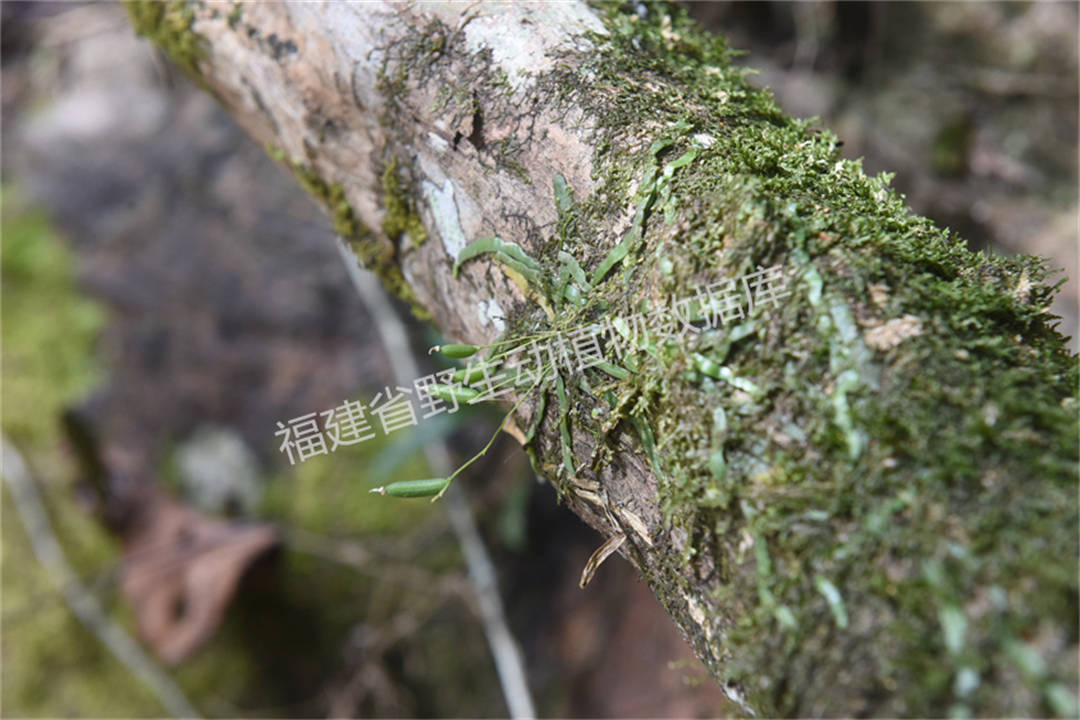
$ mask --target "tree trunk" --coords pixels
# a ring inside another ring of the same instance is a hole
[[[131,4],[132,20],[210,90],[328,208],[342,237],[386,286],[454,340],[480,345],[511,340],[499,353],[539,336],[548,350],[589,326],[600,332],[608,367],[557,366],[513,413],[537,467],[578,515],[620,545],[727,693],[749,713],[804,715],[1075,714],[1077,683],[1077,366],[1045,310],[1054,291],[1040,260],[970,254],[959,239],[910,213],[884,177],[867,178],[858,163],[840,159],[835,136],[784,116],[767,93],[749,88],[721,41],[695,28],[675,9],[637,3],[610,10],[580,4]],[[503,252],[461,253],[470,242],[501,237]],[[644,330],[628,341],[620,322],[644,311]]]

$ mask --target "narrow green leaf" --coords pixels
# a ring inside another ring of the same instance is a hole
[[[848,617],[843,599],[839,591],[833,583],[823,576],[819,575],[815,579],[815,587],[818,591],[825,599],[833,615],[839,629],[846,629],[848,625]]]
[[[572,442],[567,419],[569,411],[569,405],[564,383],[560,374],[556,373],[556,388],[559,405],[559,425],[563,463],[568,478],[572,477],[575,473],[572,451]]]
[[[565,179],[561,174],[556,174],[553,180],[553,188],[558,213],[561,218],[573,211],[575,204]]]
[[[595,367],[612,376],[620,380],[627,380],[630,376],[630,372],[624,368],[606,361],[601,362],[596,364]]]
[[[572,279],[582,287],[588,287],[588,280],[583,270],[575,257],[564,251],[559,251],[558,257],[563,266],[567,269]]]
[[[479,239],[468,245],[460,251],[452,269],[453,275],[457,277],[461,264],[485,253],[492,253],[496,254],[496,259],[515,270],[527,279],[530,283],[539,284],[541,268],[539,264],[521,249],[517,244],[505,241],[496,236]]]

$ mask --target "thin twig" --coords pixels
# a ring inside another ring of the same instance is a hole
[[[494,565],[480,536],[467,501],[460,489],[460,484],[451,484],[443,499],[451,524],[463,552],[470,577],[477,596],[481,619],[511,717],[516,718],[535,718],[535,711],[519,649],[508,627],[497,585]],[[394,369],[396,382],[407,387],[418,377],[419,371],[412,354],[404,326],[373,276],[361,270],[355,257],[338,239],[336,243],[350,277],[367,307]],[[425,454],[434,472],[445,478],[452,470],[451,456],[442,439],[436,439],[426,445]]]
[[[0,437],[2,444],[2,475],[11,493],[15,508],[28,534],[35,555],[73,613],[88,630],[93,633],[112,654],[121,663],[147,687],[172,716],[187,718],[200,717],[183,692],[146,652],[117,624],[112,621],[85,587],[69,564],[54,534],[33,481],[20,454],[4,437]]]

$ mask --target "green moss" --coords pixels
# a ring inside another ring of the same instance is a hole
[[[330,214],[335,232],[343,238],[351,238],[370,235],[369,231],[355,218],[352,209],[345,196],[344,187],[339,183],[328,184],[299,162],[294,165],[295,176],[302,187],[325,206]]]
[[[105,320],[99,305],[80,296],[75,288],[71,255],[42,212],[31,208],[9,185],[2,188],[3,214],[2,272],[3,292],[2,317],[3,347],[3,427],[5,434],[25,452],[52,450],[48,443],[56,440],[57,419],[65,404],[74,400],[99,378],[91,348]],[[41,310],[50,307],[48,322],[42,322]],[[38,444],[44,437],[46,445]]]
[[[80,508],[70,488],[76,473],[61,436],[59,418],[66,406],[79,400],[100,378],[93,347],[105,321],[102,307],[77,292],[72,256],[43,213],[29,206],[11,186],[3,186],[0,266],[3,301],[0,305],[3,434],[23,455],[52,521],[54,532],[74,570],[85,579],[100,577],[103,569],[115,567],[118,548],[96,519]],[[162,714],[163,708],[69,611],[59,590],[38,562],[4,482],[3,519],[0,543],[2,582],[0,617],[4,632],[0,677],[4,689],[0,714],[7,716],[71,716],[76,714],[146,716]],[[130,629],[127,618],[117,618]]]
[[[654,469],[665,523],[689,541],[682,557],[649,555],[642,570],[679,617],[684,591],[704,577],[713,591],[712,639],[690,635],[719,679],[738,682],[764,714],[939,714],[949,710],[988,714],[1047,714],[1061,707],[1062,687],[1076,687],[1069,663],[1077,643],[1077,366],[1046,310],[1057,286],[1039,258],[971,253],[960,238],[911,213],[886,176],[867,177],[859,162],[841,157],[836,136],[784,115],[768,92],[751,88],[723,41],[696,28],[681,10],[660,3],[602,4],[608,33],[590,35],[591,48],[568,50],[552,70],[536,78],[546,112],[565,112],[567,122],[588,118],[592,133],[595,191],[574,201],[571,189],[554,190],[559,219],[553,235],[506,238],[536,252],[538,307],[513,310],[505,341],[561,331],[667,304],[713,283],[742,278],[765,266],[782,267],[790,295],[774,305],[760,304],[725,328],[670,340],[657,327],[622,363],[633,372],[624,380],[593,370],[562,383],[541,419],[539,466],[565,490],[572,474],[595,475],[614,457],[617,435],[631,432]],[[444,27],[432,29],[442,40],[436,53],[416,37],[388,48],[382,76],[391,121],[405,87],[462,78],[438,96],[459,127],[478,109],[509,126],[526,125],[533,118],[500,102],[506,79],[492,76],[489,56],[465,53]],[[869,341],[872,329],[915,317],[918,329],[891,345]],[[566,457],[566,424],[595,438],[593,458]],[[628,207],[637,215],[614,250],[608,230],[623,221]],[[1025,670],[1019,643],[1042,658],[1039,674]],[[841,678],[860,693],[834,693],[825,678]],[[1030,638],[1054,637],[1034,648]],[[515,175],[504,158],[495,166]],[[574,281],[576,267],[590,282]]]
[[[170,0],[163,2],[156,0],[128,0],[126,4],[131,21],[136,33],[150,39],[171,57],[174,62],[194,78],[200,77],[198,62],[206,57],[206,50],[203,39],[191,29],[195,19],[194,8],[184,0]]]
[[[268,143],[264,148],[267,154],[274,160],[279,163],[285,164],[288,158],[287,154],[284,149],[272,143]]]
[[[611,403],[568,382],[570,422],[596,437],[595,472],[609,459],[607,434],[633,427],[658,475],[661,506],[669,523],[692,540],[684,558],[653,558],[652,578],[686,583],[699,557],[713,560],[716,604],[734,624],[722,649],[709,651],[717,676],[749,688],[754,706],[770,715],[829,707],[828,685],[809,679],[843,672],[865,693],[844,713],[933,714],[955,706],[974,712],[1055,713],[1062,684],[1076,683],[1067,670],[1025,673],[1008,647],[1045,632],[1063,644],[1039,649],[1045,668],[1066,668],[1077,641],[1077,365],[1046,311],[1056,285],[1039,258],[971,253],[958,237],[911,213],[884,176],[866,177],[859,162],[841,158],[835,136],[784,116],[769,93],[750,88],[722,41],[697,30],[680,11],[646,3],[646,18],[613,6],[607,13],[608,35],[594,35],[589,52],[572,52],[539,83],[564,109],[596,120],[595,191],[561,220],[540,258],[557,277],[556,252],[569,252],[591,273],[611,256],[605,231],[631,206],[643,213],[640,233],[581,305],[551,322],[521,314],[509,335],[572,329],[606,316],[628,316],[642,305],[682,298],[703,286],[777,264],[786,270],[792,295],[775,306],[757,306],[740,326],[667,343],[658,331],[628,363],[638,369],[627,381],[613,383]],[[889,349],[874,349],[864,338],[869,329],[909,315],[919,318],[920,331]],[[709,378],[696,356],[728,371]],[[959,613],[965,618],[962,644],[956,630]],[[742,552],[749,536],[760,552]],[[544,468],[558,475],[558,460]]]
[[[383,192],[383,202],[386,213],[382,226],[384,234],[396,243],[403,234],[407,234],[413,247],[417,247],[427,240],[427,233],[418,215],[410,202],[404,185],[398,177],[397,171],[398,167],[396,157],[387,166],[380,178]]]
[[[290,167],[297,181],[305,191],[319,202],[330,214],[335,232],[347,242],[364,267],[375,273],[390,292],[407,303],[415,316],[422,320],[430,320],[431,314],[420,303],[401,272],[394,243],[386,238],[380,238],[355,216],[341,183],[328,183],[315,172],[298,160],[287,163],[287,155],[283,149],[273,144],[267,144],[266,151],[273,159]]]

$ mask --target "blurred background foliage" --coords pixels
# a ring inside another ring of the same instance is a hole
[[[290,467],[278,450],[274,423],[355,398],[365,402],[394,379],[365,308],[339,264],[329,223],[286,175],[218,107],[132,34],[120,6],[4,2],[2,21],[2,428],[26,459],[61,545],[83,583],[121,627],[136,636],[135,618],[119,587],[124,548],[106,530],[58,419],[66,408],[81,408],[130,475],[161,486],[211,515],[273,524],[283,543],[268,572],[253,573],[241,588],[222,626],[199,652],[167,672],[207,716],[501,716],[507,714],[458,547],[442,510],[424,501],[389,502],[366,491],[389,481],[431,475],[419,451],[439,438],[463,461],[490,436],[499,415],[492,410],[456,414]],[[1077,5],[1061,3],[695,3],[689,11],[749,53],[743,60],[795,116],[820,116],[871,173],[890,170],[916,210],[957,230],[977,248],[1047,254],[1052,264],[1076,272]],[[730,709],[647,590],[621,560],[607,563],[586,591],[576,589],[577,575],[600,538],[557,505],[551,488],[536,483],[514,442],[505,439],[462,481],[500,571],[500,587],[543,716],[717,716]],[[5,486],[3,499],[1,716],[159,717],[164,709],[67,610],[59,591],[37,562]],[[208,497],[185,463],[192,454],[222,466],[207,437],[229,437],[232,486]],[[1077,285],[1072,278],[1054,309],[1075,337]],[[414,352],[439,340],[397,308],[412,334]]]

